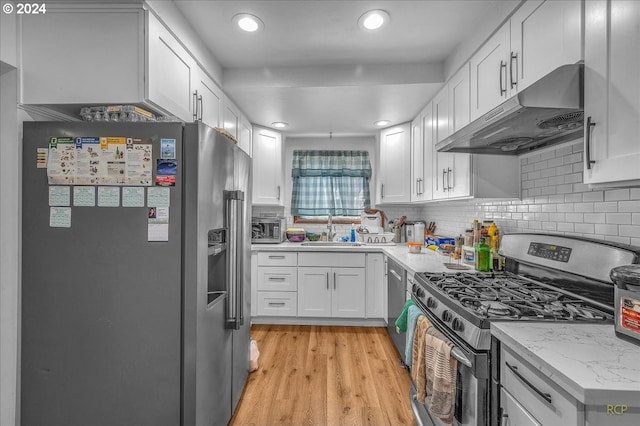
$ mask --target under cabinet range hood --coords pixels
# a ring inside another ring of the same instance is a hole
[[[451,135],[436,145],[436,150],[442,152],[458,152],[484,154],[518,155],[540,148],[576,139],[582,136],[584,116],[583,107],[583,64],[579,63],[560,67],[507,100],[500,105]]]

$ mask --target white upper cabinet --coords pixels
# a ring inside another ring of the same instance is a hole
[[[422,137],[421,128],[422,124],[420,115],[411,122],[411,158],[412,162],[411,167],[411,194],[410,198],[411,202],[423,201],[425,179],[424,178],[424,141]]]
[[[240,121],[239,134],[238,141],[238,145],[243,151],[252,156],[252,127],[250,122],[243,116]]]
[[[530,0],[525,3],[515,12],[510,21],[511,35],[511,54],[509,66],[509,86],[518,91],[522,90],[561,65],[577,63],[582,60],[582,6],[583,2],[574,0]]]
[[[194,87],[198,79],[198,65],[188,52],[160,21],[153,14],[147,13],[148,30],[147,34],[148,38],[148,61],[146,85],[146,98],[181,119],[187,121],[194,121],[195,115],[196,100],[194,96]]]
[[[470,195],[470,154],[452,153],[441,153],[435,152],[435,143],[431,148],[434,156],[433,193],[433,199],[466,197]],[[436,117],[436,112],[434,116],[438,123],[437,129],[446,108],[446,117],[447,129],[446,134],[448,135],[458,130],[469,123],[469,104],[470,100],[469,85],[469,63],[466,63],[448,82],[446,86],[435,96],[434,103],[443,112]],[[437,131],[438,135],[435,139],[443,139],[444,131]]]
[[[589,0],[585,5],[585,157],[584,183],[607,187],[640,185],[640,1]]]
[[[223,128],[237,139],[238,137],[240,114],[239,109],[233,103],[229,98],[225,96],[224,100],[223,115]]]
[[[512,16],[470,59],[471,69],[471,120],[478,118],[518,92],[560,66],[579,62],[582,58],[581,47],[582,33],[581,14],[582,2],[573,0],[528,0]]]
[[[432,159],[433,182],[432,186],[433,194],[433,200],[438,199],[447,198],[447,190],[446,175],[449,167],[450,157],[454,154],[448,153],[440,153],[435,150],[435,145],[444,139],[449,135],[448,116],[449,112],[448,101],[449,97],[447,84],[432,98],[433,116],[433,145],[431,148],[433,154]]]
[[[65,113],[84,106],[93,106],[113,104],[133,104],[140,105],[164,114],[175,116],[186,122],[201,121],[211,127],[223,127],[238,139],[240,111],[232,103],[225,101],[223,92],[215,82],[199,65],[197,60],[152,11],[144,9],[141,3],[120,3],[95,5],[55,2],[47,7],[47,19],[20,19],[18,27],[20,32],[21,72],[20,103],[33,105],[59,106]]]
[[[97,105],[119,103],[138,103],[144,99],[145,57],[145,44],[144,31],[145,11],[138,7],[112,9],[109,13],[99,13],[95,9],[74,5],[72,10],[47,4],[46,19],[19,18],[20,63],[20,102],[26,104],[70,104]],[[101,44],[99,37],[91,35],[109,34]]]
[[[421,201],[428,201],[433,199],[434,171],[434,148],[434,124],[433,103],[429,102],[425,108],[420,112],[421,130],[421,134],[423,142],[423,154],[422,161],[424,180],[422,187]]]
[[[283,191],[283,162],[282,137],[280,133],[275,131],[259,127],[253,129],[253,145],[252,149],[253,157],[253,204],[270,205],[283,205],[284,196]]]
[[[410,202],[411,160],[411,123],[404,124],[384,129],[380,133],[380,203],[406,203]]]
[[[194,119],[202,122],[212,128],[220,128],[222,106],[224,93],[209,76],[199,67],[196,69],[196,75],[194,91],[195,102],[194,115]]]
[[[470,122],[470,73],[469,63],[466,63],[448,82],[447,86],[449,101],[448,99],[449,113],[449,132],[452,134],[459,130]],[[470,166],[471,154],[461,153],[451,153],[449,159],[449,166],[447,174],[447,194],[448,198],[464,197],[471,195],[470,186],[471,168]]]
[[[508,68],[510,49],[510,28],[508,24],[503,26],[470,58],[471,76],[471,107],[470,111],[472,120],[481,116],[508,98],[510,93],[510,87],[508,80],[509,72]]]

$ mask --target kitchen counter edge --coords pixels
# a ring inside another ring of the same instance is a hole
[[[444,264],[451,261],[449,257],[425,248],[419,253],[409,253],[408,248],[405,244],[385,245],[364,245],[356,247],[314,246],[303,246],[299,243],[284,242],[279,244],[252,244],[251,248],[253,252],[266,252],[283,251],[294,252],[334,252],[357,253],[381,253],[390,257],[404,268],[410,276],[419,272],[456,272],[445,267]],[[466,272],[476,272],[471,266]]]
[[[640,346],[616,337],[613,324],[568,323],[528,322],[491,322],[491,333],[533,366],[583,404],[588,405],[626,404],[630,407],[638,407],[640,403],[640,364],[638,360],[640,353]]]

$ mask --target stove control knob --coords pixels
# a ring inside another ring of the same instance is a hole
[[[448,322],[450,322],[451,321],[453,316],[451,312],[448,310],[443,311],[443,312],[441,316],[443,321]]]
[[[455,331],[461,332],[464,331],[464,323],[458,318],[454,318],[452,324],[452,329]]]
[[[426,302],[427,307],[432,309],[436,308],[438,304],[436,300],[434,298],[430,297],[429,297]]]

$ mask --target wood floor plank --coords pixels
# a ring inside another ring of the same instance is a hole
[[[277,325],[254,325],[251,330],[252,336],[258,343],[260,352],[259,369],[250,374],[239,405],[230,425],[415,425],[408,397],[410,378],[398,361],[399,356],[385,328],[369,327],[301,326]]]

